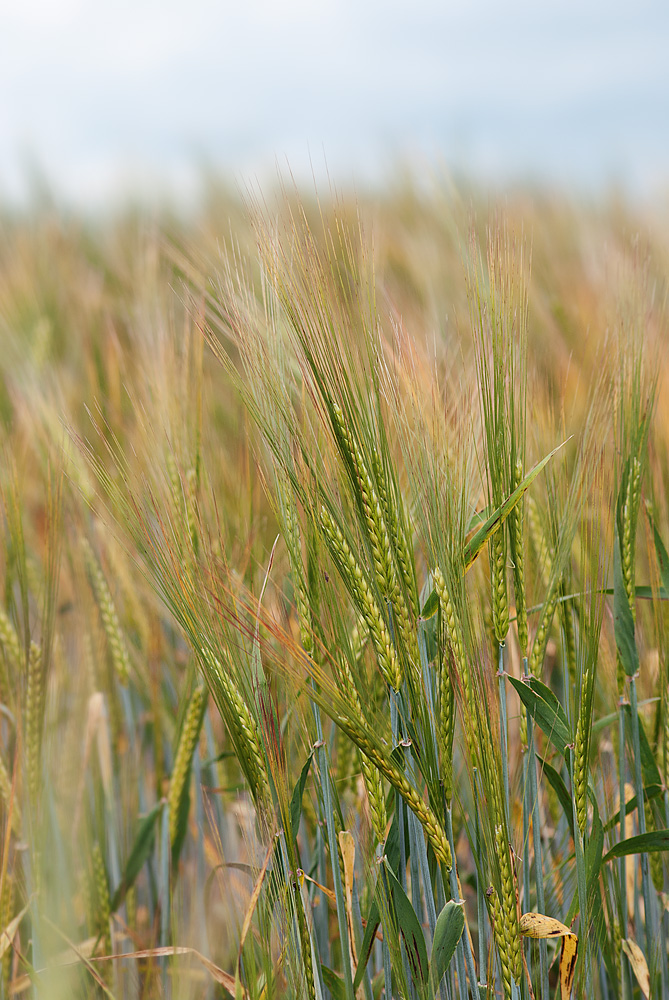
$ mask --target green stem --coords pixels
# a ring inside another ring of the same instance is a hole
[[[533,718],[527,712],[528,766],[530,796],[532,805],[532,822],[535,874],[535,883],[538,912],[545,914],[545,901],[543,871],[543,851],[541,837],[541,825],[539,811],[538,790],[533,729]],[[541,989],[541,1000],[549,1000],[550,994],[548,971],[548,962],[547,943],[545,939],[540,939],[539,946]],[[525,676],[529,676],[528,660],[526,656],[523,660],[523,667]]]
[[[644,801],[644,794],[641,765],[641,755],[636,681],[634,677],[629,678],[630,691],[632,736],[634,749],[634,768],[639,834],[646,834]],[[656,940],[654,924],[654,914],[653,901],[651,896],[648,854],[645,852],[640,855],[645,917],[645,924],[647,953],[651,982],[654,983],[656,968]]]
[[[344,986],[347,1000],[354,1000],[353,983],[350,962],[350,955],[348,943],[348,932],[345,901],[339,865],[339,855],[333,811],[331,786],[326,747],[323,737],[319,706],[312,700],[312,705],[316,727],[318,750],[318,759],[323,800],[326,817],[326,824],[336,902],[336,907],[344,977]]]
[[[461,984],[460,989],[461,996],[464,988],[466,993],[465,980],[464,975],[466,962],[469,979],[471,996],[476,1000],[478,991],[476,970],[471,947],[471,943],[467,927],[466,926],[455,953],[458,961],[458,979]],[[448,805],[445,810],[445,826],[453,861],[450,873],[450,886],[452,898],[464,904],[464,900],[460,900],[457,876],[457,867],[452,822],[452,810]]]

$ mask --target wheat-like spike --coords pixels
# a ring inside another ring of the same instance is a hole
[[[350,549],[340,529],[325,506],[321,506],[320,524],[331,554],[366,624],[377,655],[379,666],[386,682],[396,690],[400,689],[402,678],[400,664],[396,655],[390,634],[362,570]]]
[[[16,901],[16,880],[7,870],[3,885],[2,900],[0,904],[2,925],[3,929],[6,928],[13,918]],[[9,995],[8,987],[11,977],[12,962],[14,954],[14,948],[8,947],[4,955],[2,961],[2,978],[5,990],[5,995]]]
[[[587,722],[587,698],[589,678],[589,672],[586,668],[582,680],[580,709],[576,728],[574,754],[574,785],[577,821],[582,837],[585,833],[586,822],[587,760],[586,728]]]
[[[181,803],[191,771],[192,761],[203,719],[207,701],[205,687],[199,687],[194,692],[186,713],[179,741],[167,796],[169,820],[170,843],[175,843],[178,831],[178,822]]]
[[[84,538],[82,542],[84,558],[101,615],[104,629],[112,656],[112,660],[119,680],[124,686],[128,684],[130,669],[130,661],[114,603],[108,585],[88,540]]]
[[[95,910],[95,930],[104,937],[105,954],[111,953],[111,933],[110,929],[111,907],[108,878],[101,849],[97,840],[92,847],[93,882],[94,881],[96,903]]]
[[[10,774],[7,769],[1,754],[0,756],[0,795],[5,804],[7,810],[9,811],[10,801],[12,805],[12,825],[15,832],[18,835],[20,831],[21,821],[21,813],[18,798],[15,792],[12,802],[12,779]]]
[[[10,672],[7,682],[11,680],[11,673],[15,677],[19,676],[23,659],[19,639],[15,629],[3,607],[0,604],[0,645],[4,654],[7,667]],[[3,688],[2,694],[5,698],[9,693],[8,689]]]
[[[0,903],[0,925],[4,930],[12,919],[15,906],[16,885],[15,879],[8,869],[4,878]],[[6,949],[2,959],[2,979],[5,997],[9,995],[8,987],[10,982],[12,961],[14,950],[11,946]]]
[[[509,517],[510,530],[513,541],[514,569],[514,589],[516,609],[516,619],[518,636],[521,658],[527,655],[529,641],[525,581],[524,532],[524,502],[522,498],[513,509]],[[515,490],[521,483],[523,476],[523,467],[522,460],[518,458],[516,464],[513,486]]]
[[[626,493],[622,513],[621,566],[623,579],[633,620],[636,621],[635,578],[635,566],[634,551],[636,526],[640,496],[641,464],[635,456],[632,460],[629,472]]]
[[[441,774],[446,802],[450,804],[453,794],[453,746],[455,727],[455,701],[453,685],[451,681],[448,658],[444,655],[441,659],[439,675],[439,687],[440,691],[439,704],[439,722],[438,731],[441,754]]]
[[[474,716],[475,712],[474,697],[471,676],[465,660],[464,647],[461,626],[449,593],[445,578],[439,567],[435,567],[432,572],[433,581],[439,600],[443,618],[446,635],[453,659],[454,659],[463,688],[468,709]],[[465,727],[465,733],[472,762],[477,760],[477,750],[473,733],[470,727]],[[442,685],[445,680],[442,675]]]
[[[311,615],[302,567],[301,550],[301,540],[298,514],[290,484],[287,477],[283,477],[279,490],[281,501],[281,510],[286,537],[285,541],[287,546],[295,584],[296,606],[300,631],[300,639],[303,648],[308,655],[312,654],[313,646]]]
[[[504,987],[505,1000],[511,1000],[511,980],[512,974],[511,970],[512,958],[509,952],[507,939],[504,929],[504,917],[497,892],[492,885],[486,891],[486,896],[493,933],[499,956]]]
[[[260,800],[267,796],[269,788],[265,762],[255,721],[244,699],[218,659],[208,650],[203,648],[201,652],[209,670],[213,672],[225,698],[232,710],[231,714],[236,722],[240,748],[245,755],[245,762],[253,780],[255,797]]]
[[[387,823],[387,815],[382,780],[377,768],[373,765],[365,755],[361,753],[361,768],[370,807],[370,811],[374,833],[379,843],[383,842]],[[342,690],[349,704],[358,716],[362,719],[362,709],[356,687],[348,664],[344,658],[340,663],[340,674],[342,682]]]
[[[490,554],[492,597],[493,627],[496,640],[501,644],[505,642],[509,626],[509,613],[506,574],[506,539],[504,525],[493,534],[490,543]]]
[[[544,609],[536,632],[529,660],[530,672],[536,677],[540,677],[551,625],[557,604],[558,592],[558,584],[554,582],[544,605]]]
[[[402,590],[399,585],[393,562],[392,546],[378,495],[367,469],[361,452],[345,424],[341,410],[335,403],[334,410],[340,437],[346,448],[354,468],[362,502],[366,526],[371,548],[377,585],[382,596],[391,603],[395,614],[395,624],[412,663],[417,664],[419,660],[417,639]],[[395,536],[399,538],[399,528]]]
[[[375,452],[372,460],[384,519],[388,529],[389,537],[392,539],[398,567],[407,592],[411,600],[414,612],[418,611],[419,604],[415,573],[412,568],[414,564],[409,541],[401,527],[400,519],[397,511],[386,489],[381,462],[379,455]],[[402,504],[401,495],[397,501]]]
[[[26,736],[27,785],[31,803],[35,806],[38,800],[41,784],[41,751],[45,693],[44,687],[42,648],[33,641],[30,646],[26,690],[25,726]]]
[[[495,829],[495,841],[500,870],[502,896],[501,900],[502,924],[509,964],[510,971],[517,984],[521,982],[522,971],[521,937],[518,921],[518,913],[515,878],[511,862],[510,849],[505,837],[503,825],[498,825]]]
[[[551,578],[553,561],[551,557],[542,524],[538,506],[534,497],[528,491],[527,498],[527,512],[530,538],[544,586],[548,587]]]
[[[423,799],[406,777],[392,762],[388,760],[368,736],[363,727],[349,717],[339,714],[335,721],[349,736],[399,793],[420,821],[438,859],[449,871],[452,866],[451,850],[444,830],[430,806],[425,803]]]

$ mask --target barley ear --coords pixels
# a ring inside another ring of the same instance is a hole
[[[93,882],[95,891],[95,930],[104,940],[105,954],[111,954],[111,932],[110,928],[111,906],[108,878],[101,849],[97,840],[92,847]]]
[[[167,796],[169,819],[170,842],[174,848],[179,846],[180,828],[184,806],[188,801],[188,787],[193,757],[195,751],[207,704],[206,689],[199,686],[193,694],[184,719]]]
[[[341,530],[326,507],[322,505],[320,513],[320,526],[331,555],[354,601],[359,612],[365,621],[376,653],[380,669],[387,683],[396,690],[400,689],[402,678],[401,669],[390,634],[363,572],[351,550]]]
[[[82,545],[84,558],[98,606],[112,657],[112,661],[119,680],[123,685],[127,685],[130,671],[130,664],[127,649],[112,596],[103,573],[87,539],[83,539]]]
[[[27,785],[31,804],[35,807],[38,801],[41,785],[41,752],[45,697],[42,650],[38,644],[31,642],[29,654],[26,693],[26,705],[25,712]]]

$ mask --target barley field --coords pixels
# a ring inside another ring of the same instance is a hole
[[[197,217],[133,210],[92,221],[48,205],[0,218],[0,997],[233,998],[237,1000],[443,1000],[668,997],[669,985],[669,667],[666,630],[669,593],[668,212],[519,191],[485,197],[463,186],[406,180],[376,197],[283,191],[239,199],[212,185]]]

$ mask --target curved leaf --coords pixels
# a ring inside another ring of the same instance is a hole
[[[438,917],[435,928],[430,966],[430,976],[433,988],[436,992],[443,977],[449,966],[463,932],[465,922],[463,905],[452,900],[445,905]]]
[[[518,694],[521,700],[533,718],[556,748],[565,756],[567,747],[574,741],[569,726],[564,710],[553,692],[544,684],[535,677],[524,680],[510,676],[507,678]]]

